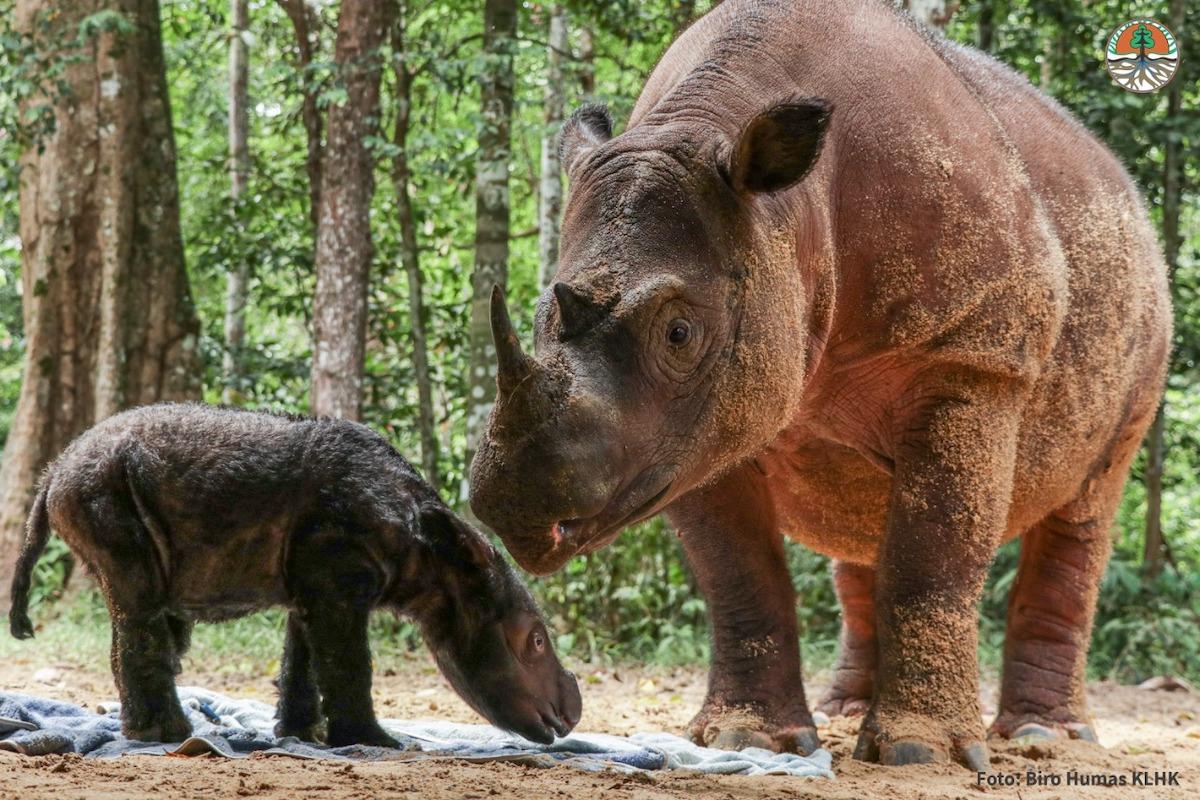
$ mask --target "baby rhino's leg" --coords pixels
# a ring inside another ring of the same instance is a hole
[[[298,613],[292,612],[288,618],[283,658],[277,684],[280,694],[277,710],[278,721],[274,733],[279,737],[294,736],[307,741],[318,740],[317,730],[321,724],[320,701],[306,631]]]
[[[346,538],[338,530],[326,530],[303,537],[294,547],[289,563],[289,584],[304,627],[327,724],[327,743],[333,746],[360,744],[398,748],[399,744],[379,726],[374,713],[371,695],[372,666],[368,642],[368,618],[382,586],[382,576],[369,556],[346,542]]]
[[[191,728],[176,696],[174,677],[179,661],[182,629],[167,612],[166,587],[146,531],[139,518],[131,497],[112,493],[98,494],[78,504],[79,511],[69,517],[87,521],[80,529],[65,532],[64,539],[79,543],[102,580],[112,621],[112,667],[122,705],[122,730],[127,737],[143,741],[179,742],[191,735]]]
[[[178,701],[173,678],[177,661],[172,634],[165,614],[130,614],[110,603],[113,617],[112,656],[114,672],[122,705],[122,732],[130,739],[155,742],[179,742],[191,736],[191,727]]]
[[[172,645],[174,657],[172,670],[174,675],[179,675],[182,671],[182,660],[190,646],[193,624],[191,620],[172,614],[167,614],[166,618],[172,637]]]

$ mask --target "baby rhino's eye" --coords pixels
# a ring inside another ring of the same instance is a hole
[[[668,342],[673,346],[681,346],[685,344],[689,341],[691,332],[690,326],[686,320],[680,319],[675,319],[669,324],[667,336]]]
[[[533,645],[535,652],[541,653],[544,649],[545,645],[545,640],[540,632],[536,632],[533,637]]]

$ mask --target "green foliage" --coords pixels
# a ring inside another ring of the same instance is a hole
[[[552,615],[552,627],[559,632],[558,648],[590,661],[627,657],[673,663],[705,659],[708,651],[704,602],[695,590],[694,580],[669,529],[659,518],[627,530],[609,552],[573,558],[561,573],[535,581],[532,586]]]
[[[57,537],[52,537],[37,564],[34,571],[30,599],[33,606],[41,605],[47,602],[60,599],[74,568],[74,562],[65,543]]]
[[[1200,661],[1200,576],[1194,570],[1188,573],[1169,568],[1151,583],[1145,580],[1140,567],[1139,553],[1123,547],[1114,554],[1102,583],[1089,662],[1090,672],[1097,677],[1126,683],[1139,682],[1155,675],[1186,676],[1195,680]]]

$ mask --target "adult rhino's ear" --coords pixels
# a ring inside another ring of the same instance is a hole
[[[488,569],[496,555],[495,549],[485,536],[445,507],[432,504],[421,506],[419,513],[419,522],[422,534],[433,545],[434,549],[444,557],[468,563],[480,569]]]
[[[743,131],[731,154],[727,174],[731,185],[738,193],[766,193],[779,191],[794,185],[806,176],[819,157],[832,106],[826,101],[818,98],[801,98],[778,104],[754,117]]]
[[[580,107],[563,126],[559,143],[559,155],[564,171],[569,174],[573,166],[581,156],[610,140],[612,136],[613,122],[610,114],[606,106],[595,104],[587,104]]]

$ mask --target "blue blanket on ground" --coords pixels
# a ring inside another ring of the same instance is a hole
[[[274,708],[259,701],[234,699],[196,687],[179,687],[178,694],[193,727],[193,736],[181,744],[156,744],[127,740],[120,733],[119,705],[104,703],[97,713],[66,702],[0,691],[0,749],[26,754],[79,753],[87,757],[108,758],[124,755],[215,755],[240,759],[255,753],[302,758],[382,760],[395,759],[462,759],[476,761],[512,761],[535,766],[564,765],[590,771],[610,769],[625,771],[683,769],[712,774],[777,775],[833,778],[830,753],[822,749],[807,757],[752,748],[736,752],[700,747],[680,737],[663,733],[641,733],[629,737],[576,733],[545,747],[489,726],[433,721],[381,720],[382,726],[400,742],[404,750],[361,746],[331,748],[273,735]]]

